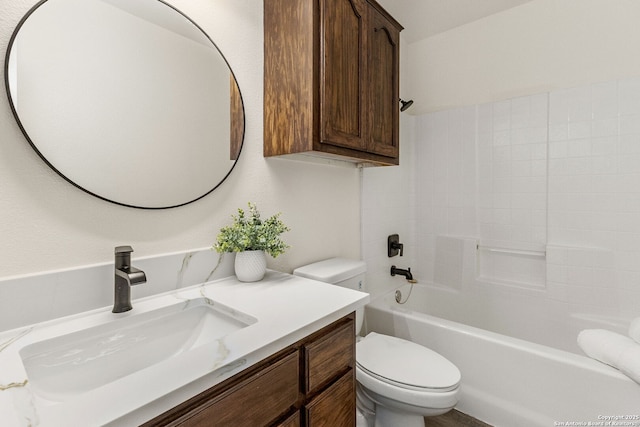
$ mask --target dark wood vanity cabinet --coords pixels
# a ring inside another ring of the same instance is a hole
[[[360,163],[395,165],[399,163],[399,35],[403,27],[373,0],[264,0],[264,155],[308,154],[326,157],[333,157]]]
[[[184,427],[201,426],[257,427],[262,426],[294,427],[305,426],[350,427],[355,426],[355,337],[354,314],[351,314],[312,334],[244,371],[185,402],[144,424],[146,426],[180,426]]]

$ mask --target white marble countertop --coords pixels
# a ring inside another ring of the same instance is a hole
[[[0,333],[0,418],[3,426],[57,426],[138,425],[237,373],[319,329],[365,305],[369,300],[368,294],[282,273],[268,271],[263,281],[252,283],[242,283],[231,277],[133,301],[133,310],[126,313],[112,314],[110,306]],[[49,400],[34,390],[30,383],[20,355],[20,350],[33,343],[175,304],[177,300],[201,298],[207,298],[250,316],[255,322],[211,343],[204,344],[94,389],[57,400]]]

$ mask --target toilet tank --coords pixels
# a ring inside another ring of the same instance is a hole
[[[366,263],[363,261],[344,258],[332,258],[326,260],[299,267],[292,271],[294,275],[340,286],[364,292],[366,288],[365,281]],[[356,333],[359,333],[362,327],[364,316],[364,309],[358,309],[356,312]]]

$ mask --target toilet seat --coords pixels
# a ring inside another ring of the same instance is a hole
[[[356,366],[379,381],[404,389],[434,393],[444,393],[452,391],[458,388],[461,378],[460,372],[454,364],[436,352],[418,344],[396,337],[371,332],[356,344]]]
[[[357,363],[357,368],[362,372],[370,376],[383,383],[400,388],[400,389],[411,390],[419,392],[439,393],[443,393],[458,389],[458,384],[445,388],[440,388],[418,387],[396,381],[379,375],[375,373],[370,371],[358,364]]]
[[[455,406],[458,401],[458,397],[460,390],[459,386],[449,391],[440,391],[433,392],[428,389],[414,389],[399,387],[387,381],[383,381],[363,370],[360,366],[356,366],[356,378],[359,385],[358,392],[363,393],[370,400],[377,404],[414,414],[420,414],[424,416],[439,415],[446,412]]]

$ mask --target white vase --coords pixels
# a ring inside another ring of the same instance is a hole
[[[244,282],[253,282],[261,280],[264,276],[266,271],[266,256],[264,250],[256,250],[254,251],[245,251],[236,253],[235,262],[235,272],[238,280]]]

